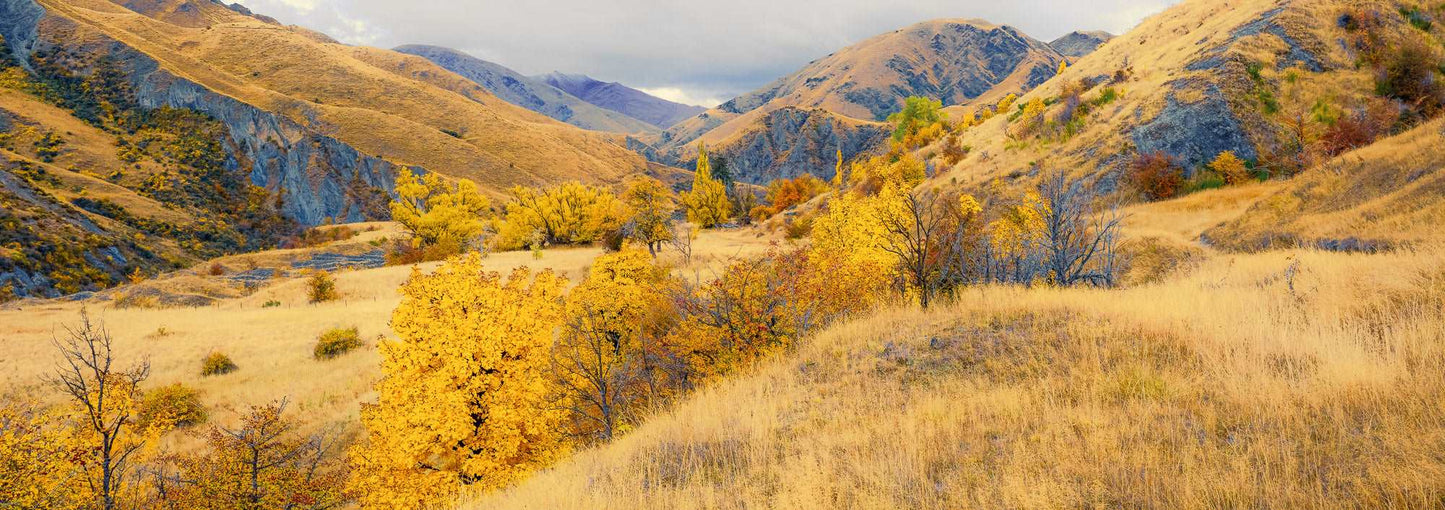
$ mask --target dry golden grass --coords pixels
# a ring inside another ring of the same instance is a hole
[[[1445,497],[1445,415],[1441,411],[1445,363],[1445,250],[1364,256],[1305,251],[1216,257],[1186,278],[1124,290],[985,288],[966,291],[956,303],[926,312],[894,308],[831,329],[751,374],[705,389],[612,444],[584,452],[512,489],[466,502],[464,508],[848,508],[1263,507],[1428,507]]]
[[[1207,234],[1221,244],[1234,249],[1252,250],[1312,244],[1319,241],[1353,238],[1395,245],[1417,245],[1441,239],[1440,225],[1445,224],[1445,204],[1440,200],[1445,190],[1445,120],[1437,120],[1338,157],[1306,172],[1261,200],[1246,213]]]
[[[400,299],[397,290],[413,271],[407,266],[334,272],[339,301],[308,305],[305,273],[299,272],[278,279],[251,293],[221,277],[205,275],[210,262],[176,273],[108,291],[87,302],[37,301],[18,303],[0,310],[0,393],[37,392],[52,400],[59,396],[43,387],[41,377],[52,372],[60,358],[49,340],[77,320],[83,306],[110,329],[122,360],[150,359],[153,367],[149,388],[179,382],[201,389],[203,402],[222,423],[231,419],[230,411],[287,397],[303,427],[309,430],[330,425],[354,428],[360,403],[372,399],[371,386],[380,373],[375,349],[378,337],[392,335],[387,322]],[[711,277],[729,257],[759,255],[775,238],[748,230],[704,231],[695,242],[692,264],[683,264],[676,252],[665,252],[662,259],[686,276]],[[401,232],[394,223],[346,225],[364,231],[353,239],[315,248],[271,251],[216,259],[229,273],[254,267],[290,269],[290,263],[318,251],[358,253],[374,249],[368,242],[385,237],[396,239]],[[529,251],[490,253],[483,264],[505,275],[518,266],[553,269],[576,284],[602,250],[594,247],[546,249],[538,260]],[[216,299],[215,305],[193,308],[115,308],[110,300],[140,288],[156,288],[178,296],[191,294]],[[312,352],[317,336],[330,328],[357,327],[365,346],[333,360],[316,362]],[[211,352],[227,353],[240,369],[222,376],[201,377],[201,360]],[[434,269],[438,262],[418,265],[423,272]],[[191,444],[188,438],[176,437],[182,446]],[[280,306],[265,307],[272,300]]]

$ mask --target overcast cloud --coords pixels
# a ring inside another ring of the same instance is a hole
[[[605,81],[616,81],[676,100],[709,106],[758,87],[832,51],[880,33],[934,18],[979,18],[1016,27],[1038,39],[1047,41],[1073,30],[1105,30],[1118,35],[1175,0],[714,0],[707,2],[681,0],[235,0],[261,14],[321,31],[346,43],[383,47],[414,43],[452,47],[530,75],[554,71],[586,74]]]

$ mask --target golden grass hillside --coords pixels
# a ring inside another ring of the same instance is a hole
[[[1240,250],[1258,250],[1278,247],[1317,246],[1335,249],[1375,251],[1395,246],[1419,245],[1439,238],[1439,226],[1445,223],[1445,205],[1440,200],[1445,190],[1445,121],[1437,120],[1402,134],[1340,156],[1291,180],[1286,187],[1266,197],[1237,219],[1208,232],[1210,241],[1224,247]]]
[[[1434,507],[1445,493],[1445,414],[1441,414],[1445,363],[1445,251],[1429,249],[1385,255],[1355,255],[1309,251],[1214,256],[1200,267],[1163,283],[1121,290],[978,287],[931,311],[888,309],[832,328],[750,374],[703,390],[610,445],[583,453],[509,490],[470,499],[461,508],[999,508],[1120,507],[1191,508],[1248,507],[1329,508]]]
[[[594,182],[614,182],[646,168],[643,158],[623,148],[617,136],[583,131],[497,99],[479,86],[420,58],[390,51],[337,44],[304,29],[286,27],[235,12],[213,2],[174,0],[140,9],[157,17],[150,17],[105,0],[39,0],[48,13],[74,23],[47,24],[65,44],[99,43],[108,38],[132,47],[156,59],[164,69],[214,91],[289,117],[312,129],[336,137],[359,150],[404,165],[416,165],[453,177],[472,179],[494,193],[516,184],[534,184],[575,179]],[[179,3],[189,6],[179,11],[166,7]],[[166,14],[184,11],[184,18]]]
[[[410,266],[338,271],[334,275],[339,300],[315,304],[307,303],[306,271],[291,270],[290,263],[320,252],[359,253],[374,249],[370,242],[402,235],[393,223],[347,226],[363,231],[354,238],[314,248],[271,251],[225,257],[147,281],[111,289],[85,301],[23,300],[0,307],[0,393],[15,395],[34,393],[50,401],[60,397],[42,383],[42,376],[53,373],[60,356],[49,342],[77,320],[84,307],[114,335],[116,351],[122,363],[149,357],[153,367],[147,388],[179,382],[201,389],[203,402],[220,423],[228,423],[233,411],[287,397],[296,418],[305,431],[338,424],[345,431],[355,426],[360,403],[373,400],[372,385],[381,374],[375,349],[378,337],[393,336],[387,323],[400,298],[397,290],[413,271]],[[695,241],[690,264],[670,250],[661,257],[682,277],[710,279],[728,258],[761,255],[777,238],[748,230],[706,231]],[[539,260],[526,251],[490,253],[484,261],[485,268],[505,274],[517,266],[554,269],[575,284],[582,279],[600,247],[547,249]],[[364,347],[326,362],[313,359],[312,350],[318,336],[327,329],[357,327]],[[117,307],[116,298],[151,289],[177,299],[198,295],[213,304],[199,307]],[[248,290],[229,277],[252,268],[278,268],[286,272],[257,289]],[[240,368],[222,376],[201,377],[201,360],[212,351],[226,353]],[[212,263],[222,266],[223,275],[209,275]],[[192,439],[173,433],[173,440],[186,444]],[[424,272],[434,269],[438,262],[419,265]]]

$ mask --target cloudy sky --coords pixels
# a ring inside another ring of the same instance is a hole
[[[1175,0],[714,0],[706,2],[687,0],[235,0],[257,12],[326,33],[346,43],[390,48],[407,43],[433,44],[459,49],[530,75],[554,71],[587,74],[606,81],[618,81],[670,99],[710,106],[762,85],[832,51],[877,34],[934,18],[980,18],[1017,27],[1038,39],[1049,40],[1073,30],[1105,30],[1119,34]]]

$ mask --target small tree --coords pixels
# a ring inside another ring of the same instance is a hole
[[[1163,200],[1171,198],[1177,195],[1183,183],[1183,171],[1175,165],[1172,159],[1162,152],[1138,154],[1130,163],[1130,179],[1133,185],[1149,200]]]
[[[732,216],[731,206],[724,184],[712,177],[706,147],[699,143],[699,153],[692,188],[685,198],[688,220],[702,228],[711,228],[727,222]]]
[[[1249,172],[1244,162],[1240,159],[1231,151],[1223,151],[1210,163],[1210,167],[1222,177],[1227,184],[1234,185],[1243,184],[1249,180]]]
[[[181,456],[174,460],[175,473],[156,472],[155,487],[160,506],[169,509],[223,508],[250,509],[318,510],[341,507],[347,500],[343,492],[344,470],[336,455],[334,442],[324,435],[302,436],[297,432],[295,424],[283,417],[286,404],[285,399],[271,404],[252,407],[242,418],[239,428],[213,427],[204,435],[207,453]]]
[[[308,300],[312,303],[318,303],[336,300],[338,296],[335,286],[335,282],[330,273],[324,270],[317,270],[308,280]]]
[[[1069,286],[1082,282],[1100,286],[1111,286],[1115,284],[1117,245],[1124,217],[1116,207],[1105,213],[1095,214],[1092,204],[1095,196],[1077,183],[1069,181],[1062,172],[1057,172],[1045,178],[1039,189],[1040,195],[1048,206],[1043,218],[1045,241],[1045,263],[1054,283],[1061,286]]]
[[[939,272],[938,265],[942,260],[939,254],[938,237],[942,235],[945,217],[939,204],[940,194],[937,190],[916,190],[901,197],[900,207],[882,216],[883,226],[888,234],[880,247],[896,257],[898,266],[910,284],[917,291],[920,306],[925,309],[929,306]]]
[[[609,440],[618,432],[618,427],[634,407],[645,402],[650,389],[645,381],[649,378],[648,359],[650,332],[649,317],[666,307],[665,294],[659,290],[667,277],[667,271],[656,266],[651,257],[639,251],[630,250],[601,256],[593,264],[586,279],[568,295],[566,323],[552,350],[552,371],[563,394],[563,402],[572,418],[574,434],[586,439]]]
[[[675,207],[673,193],[661,182],[651,177],[644,176],[632,179],[622,197],[630,211],[628,234],[630,238],[647,246],[649,253],[656,256],[664,244],[672,238],[671,219]]]
[[[127,475],[137,462],[136,458],[150,438],[135,427],[135,410],[141,396],[139,385],[148,377],[150,368],[148,360],[124,369],[116,367],[111,335],[102,327],[92,323],[87,312],[82,310],[80,324],[76,327],[67,327],[65,339],[54,339],[53,344],[61,353],[63,362],[51,382],[64,392],[76,416],[77,438],[85,447],[81,459],[88,488],[96,506],[105,510],[112,510],[122,505]]]

